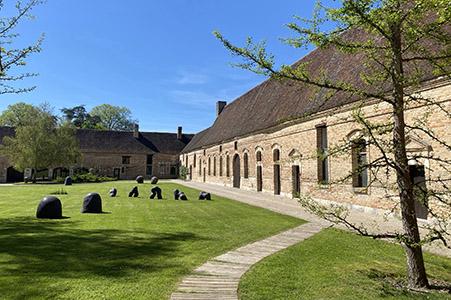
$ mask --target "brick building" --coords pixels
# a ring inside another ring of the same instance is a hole
[[[390,107],[385,103],[372,99],[357,99],[342,93],[336,93],[298,83],[288,83],[269,79],[228,104],[219,100],[217,104],[216,119],[212,126],[197,134],[182,152],[180,160],[189,170],[188,178],[195,181],[212,183],[279,195],[292,196],[307,192],[320,201],[341,203],[348,206],[378,213],[393,209],[399,201],[396,189],[388,190],[384,187],[368,183],[372,180],[370,172],[364,172],[338,184],[330,184],[345,174],[352,173],[356,160],[372,160],[378,155],[375,147],[363,147],[359,153],[349,152],[337,157],[331,156],[326,159],[319,159],[316,154],[343,140],[353,140],[357,137],[364,139],[361,135],[361,127],[352,120],[351,113],[358,104],[371,121],[391,119]],[[443,78],[435,78],[429,66],[422,66],[426,76],[422,79],[422,87],[416,92],[440,104],[427,107],[420,105],[407,107],[405,112],[408,123],[421,114],[428,114],[428,126],[449,145],[451,141],[451,124],[449,116],[444,110],[449,112],[451,107],[451,82]],[[426,186],[439,177],[445,178],[449,177],[436,161],[427,158],[433,155],[449,161],[451,157],[450,149],[431,138],[422,134],[409,136],[407,147],[412,171]],[[308,62],[313,71],[328,73],[327,78],[339,78],[357,85],[361,84],[360,72],[366,67],[358,54],[344,54],[328,49],[316,49],[298,63]],[[431,199],[429,207],[435,206],[439,211],[449,214],[448,209]],[[427,218],[427,211],[417,202],[417,215],[421,218]],[[394,183],[394,174],[387,174],[388,180]]]
[[[78,171],[85,172],[89,171],[103,176],[116,177],[120,179],[135,179],[139,174],[148,177],[155,176],[165,179],[178,177],[179,167],[179,157],[181,150],[192,140],[193,135],[183,134],[180,126],[177,133],[140,132],[137,125],[133,132],[93,130],[85,129],[77,129],[76,136],[79,142],[82,157],[79,164],[68,169],[64,168],[58,168],[40,171],[47,179],[53,179],[59,176],[63,177]],[[24,173],[18,172],[13,168],[6,158],[0,156],[0,182],[10,182],[23,181]],[[4,136],[10,136],[14,134],[13,128],[7,127],[0,127],[0,143]]]

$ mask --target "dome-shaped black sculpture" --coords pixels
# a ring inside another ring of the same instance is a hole
[[[186,195],[184,194],[186,193],[180,192],[179,195],[179,199],[182,200],[188,200]]]
[[[199,196],[199,200],[211,200],[211,194],[203,191],[201,192],[200,192]]]
[[[102,213],[102,201],[100,195],[97,193],[90,193],[84,197],[83,206],[81,212],[82,213]]]
[[[153,184],[157,184],[159,179],[155,176],[152,176],[150,180],[150,183]]]
[[[116,188],[112,188],[111,190],[110,188],[109,195],[111,197],[116,197],[117,193],[117,189]]]
[[[141,184],[144,183],[144,177],[140,175],[136,177],[136,179],[137,183]]]
[[[62,218],[62,207],[61,202],[57,197],[53,196],[48,196],[43,198],[39,204],[37,209],[36,216],[37,218],[58,219]]]
[[[64,185],[68,185],[66,186],[71,185],[72,185],[72,178],[69,176],[67,176],[64,181]]]

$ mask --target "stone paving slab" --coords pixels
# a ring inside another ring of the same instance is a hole
[[[176,291],[171,295],[171,300],[215,300],[219,299],[228,300],[238,300],[238,287],[240,279],[250,268],[254,264],[266,257],[279,251],[295,244],[315,234],[324,228],[324,224],[314,223],[307,223],[265,239],[249,244],[216,257],[208,261],[193,271],[193,273],[182,279],[178,286]]]

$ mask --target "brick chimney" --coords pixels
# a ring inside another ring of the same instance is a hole
[[[227,104],[227,102],[225,101],[217,101],[216,108],[216,116],[218,117],[221,113]]]
[[[182,128],[180,125],[177,130],[177,138],[178,140],[182,140],[183,137],[182,132]]]
[[[134,138],[139,138],[139,125],[135,123],[134,125],[133,134]]]

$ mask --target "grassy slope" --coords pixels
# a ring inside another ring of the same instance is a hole
[[[245,275],[240,283],[240,299],[397,299],[451,299],[451,295],[439,294],[427,295],[415,294],[395,289],[390,285],[385,283],[384,277],[402,281],[405,274],[405,259],[402,248],[397,245],[365,238],[343,231],[332,229],[326,229],[320,233],[296,245],[278,253],[262,261],[256,265]],[[425,254],[427,271],[431,279],[439,279],[451,282],[451,259]]]
[[[63,204],[63,215],[70,218],[62,220],[38,220],[33,217],[40,198],[62,187],[58,185],[52,185],[0,187],[0,299],[54,299],[162,299],[167,298],[179,279],[206,260],[236,247],[300,224],[300,220],[214,196],[213,201],[197,201],[197,191],[169,183],[160,184],[165,198],[172,199],[172,189],[179,188],[186,192],[191,201],[157,200],[148,200],[150,184],[140,185],[140,198],[126,198],[134,182],[115,182],[98,184],[82,184],[64,188],[69,194],[58,196]],[[80,209],[84,195],[93,191],[101,193],[105,214],[96,215],[81,214]],[[110,186],[117,186],[119,198],[106,197]]]

